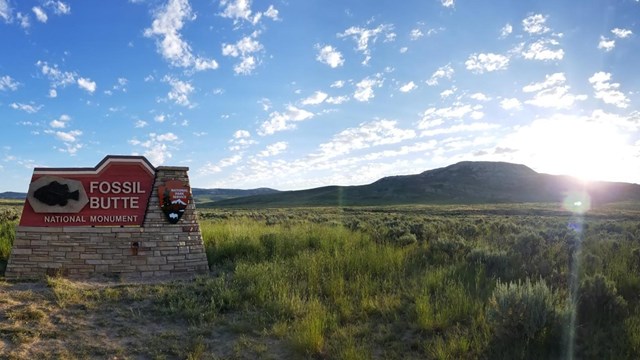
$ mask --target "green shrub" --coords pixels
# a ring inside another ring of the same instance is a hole
[[[533,283],[528,278],[523,282],[498,283],[490,299],[487,309],[487,318],[493,332],[494,339],[491,350],[496,356],[513,358],[546,357],[560,353],[561,324],[565,318],[565,311],[557,309],[556,295],[542,279]]]
[[[577,312],[578,327],[576,348],[581,358],[626,358],[625,352],[628,347],[628,338],[625,334],[624,323],[629,311],[627,302],[618,294],[614,283],[601,274],[597,274],[583,280],[580,285]]]
[[[512,272],[513,263],[511,257],[503,250],[496,250],[484,248],[474,248],[467,256],[467,261],[472,264],[481,265],[485,268],[487,275],[504,281],[512,278]]]

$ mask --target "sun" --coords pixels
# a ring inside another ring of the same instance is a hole
[[[545,119],[537,119],[529,125],[521,128],[512,136],[508,140],[508,146],[518,150],[514,155],[518,160],[540,172],[553,174],[570,175],[586,181],[631,181],[638,178],[638,158],[634,156],[633,146],[629,144],[628,136],[621,131],[619,126],[613,123],[581,117],[564,115]]]

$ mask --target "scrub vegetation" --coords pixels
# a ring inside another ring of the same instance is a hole
[[[314,208],[204,211],[198,214],[212,273],[195,279],[160,283],[80,282],[51,277],[44,283],[0,283],[0,358],[119,358],[196,359],[305,358],[328,359],[493,359],[562,358],[571,353],[578,359],[633,359],[640,353],[640,212],[637,204],[630,203],[577,215],[563,211],[555,205],[408,206],[381,208]],[[6,260],[15,219],[3,218],[0,240],[0,261]]]

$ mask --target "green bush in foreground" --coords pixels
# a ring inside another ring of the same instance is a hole
[[[511,358],[517,358],[544,357],[557,356],[560,352],[562,333],[562,325],[567,318],[566,313],[562,308],[558,307],[557,295],[546,284],[544,280],[533,282],[528,278],[523,282],[498,283],[490,300],[487,310],[487,317],[494,334],[494,344],[491,350],[498,356],[505,356]]]

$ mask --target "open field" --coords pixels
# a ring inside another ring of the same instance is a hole
[[[44,283],[0,283],[0,358],[250,359],[254,358],[393,359],[559,358],[571,353],[580,359],[634,359],[640,352],[640,206],[629,202],[578,215],[565,212],[556,205],[409,206],[382,208],[313,208],[241,210],[205,210],[199,217],[211,270],[210,276],[166,283],[89,283],[50,278]],[[17,212],[4,206],[0,240],[0,262],[6,260]]]

